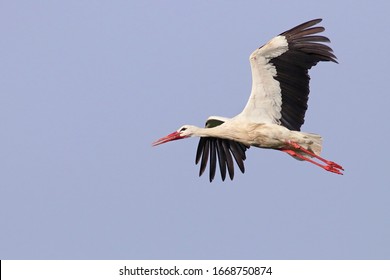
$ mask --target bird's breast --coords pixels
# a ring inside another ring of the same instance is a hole
[[[226,123],[220,126],[215,128],[216,132],[215,137],[223,138],[233,140],[247,145],[264,148],[275,148],[275,149],[283,147],[291,132],[286,128],[282,126],[276,124],[254,123],[242,122],[238,122]]]

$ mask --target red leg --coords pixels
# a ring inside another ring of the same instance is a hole
[[[314,164],[330,172],[331,172],[342,175],[342,172],[339,170],[344,170],[341,166],[336,163],[327,160],[323,158],[304,148],[298,144],[292,141],[288,141],[288,145],[292,147],[293,149],[298,150],[319,160],[327,164],[323,165],[311,159],[306,157],[301,154],[297,153],[293,150],[289,149],[281,149],[281,151],[285,152],[292,156],[296,157]]]

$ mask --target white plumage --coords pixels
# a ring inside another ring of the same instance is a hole
[[[226,178],[226,169],[232,180],[234,176],[234,170],[233,157],[242,172],[246,171],[243,163],[246,158],[246,151],[250,146],[280,150],[298,159],[310,162],[326,170],[337,174],[341,174],[342,167],[334,162],[326,160],[320,156],[322,145],[322,137],[317,134],[299,132],[306,113],[309,90],[309,79],[308,70],[320,61],[328,61],[337,62],[332,49],[323,43],[330,42],[328,38],[317,34],[325,30],[324,27],[312,27],[322,20],[316,19],[297,26],[271,39],[268,43],[254,51],[249,57],[252,73],[252,90],[248,101],[242,112],[233,118],[217,117],[209,117],[204,128],[188,125],[183,126],[176,131],[154,142],[153,145],[158,145],[170,141],[195,136],[201,137],[196,154],[196,163],[201,162],[200,169],[201,176],[210,160],[210,181],[214,180],[217,160],[219,164],[222,180]]]
[[[273,64],[268,62],[274,57],[278,57],[283,53],[288,51],[288,43],[284,36],[277,36],[271,40],[264,46],[254,51],[249,57],[252,73],[252,88],[250,97],[244,109],[237,117],[241,117],[249,121],[257,123],[277,123],[281,116],[281,112],[282,98],[280,85],[278,81],[273,78],[277,75],[277,70]]]

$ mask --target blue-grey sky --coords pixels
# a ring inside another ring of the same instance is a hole
[[[0,2],[0,259],[390,259],[390,250],[389,117],[389,6],[388,1],[219,1],[27,1],[9,0]],[[282,152],[252,148],[247,152],[246,174],[237,173],[234,181],[221,182],[220,176],[210,185],[207,175],[198,178],[198,167],[194,163],[198,139],[182,140],[151,148],[151,142],[187,123],[202,126],[209,115],[233,116],[241,111],[250,95],[251,79],[248,58],[251,52],[274,36],[302,22],[320,17],[340,64],[321,63],[311,70],[311,95],[303,131],[319,133],[324,137],[323,156],[345,166],[345,176],[334,175],[308,163],[296,161]]]

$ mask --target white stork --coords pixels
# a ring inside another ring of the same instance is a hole
[[[329,38],[317,34],[324,31],[324,27],[314,26],[322,21],[322,19],[315,19],[297,26],[275,37],[263,46],[255,50],[249,57],[252,74],[252,90],[248,101],[243,111],[234,117],[230,118],[212,116],[207,119],[205,129],[190,125],[184,125],[174,132],[154,142],[153,146],[176,140],[194,136],[200,137],[196,157],[196,165],[201,161],[199,177],[201,176],[210,160],[210,169],[209,178],[211,183],[215,176],[217,157],[219,164],[222,180],[226,178],[226,168],[232,181],[234,175],[233,157],[243,174],[244,170],[245,151],[251,146],[262,148],[275,149],[286,153],[298,160],[305,160],[333,173],[342,174],[343,167],[321,157],[322,139],[320,135],[316,134],[300,132],[306,112],[309,92],[309,79],[308,70],[320,61],[331,61],[337,63],[336,58],[331,48],[322,42],[329,43]]]

